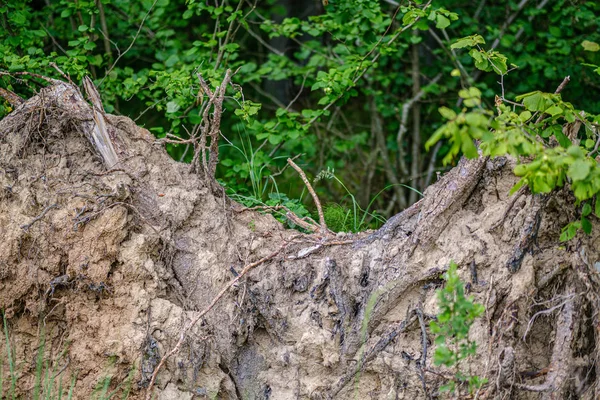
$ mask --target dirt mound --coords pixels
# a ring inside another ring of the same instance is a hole
[[[573,200],[566,191],[535,197],[523,191],[510,198],[507,193],[515,182],[511,160],[465,160],[426,191],[425,198],[372,234],[321,237],[286,230],[270,216],[246,209],[228,199],[215,185],[169,157],[149,133],[124,117],[106,116],[106,125],[120,162],[108,169],[90,137],[89,126],[95,117],[74,86],[56,82],[0,121],[0,307],[5,313],[10,340],[0,341],[3,371],[9,371],[8,344],[17,363],[17,390],[25,395],[35,384],[36,358],[41,350],[55,381],[62,379],[65,388],[75,375],[74,399],[87,399],[105,386],[120,396],[131,383],[130,398],[143,398],[160,359],[175,347],[187,326],[181,347],[158,372],[155,391],[160,399],[212,398],[233,399],[361,398],[410,399],[435,397],[453,371],[432,366],[433,335],[425,328],[438,311],[435,293],[451,260],[460,265],[459,273],[486,312],[470,332],[479,345],[477,357],[470,360],[469,369],[490,380],[477,396],[481,398],[599,398],[596,365],[599,354],[598,235],[578,237],[566,245],[558,242],[561,227],[574,217]],[[209,308],[224,287],[240,273],[244,275]],[[193,328],[188,323],[204,313]]]

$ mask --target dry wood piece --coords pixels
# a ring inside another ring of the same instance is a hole
[[[329,232],[325,220],[320,201],[305,174],[302,169],[289,158],[288,157],[287,163],[291,166],[298,172],[306,186],[314,201],[316,206],[319,217],[320,229],[322,234],[326,235]]]
[[[118,158],[108,131],[104,109],[97,89],[89,77],[85,76],[83,80],[83,86],[92,104],[93,119],[95,123],[91,132],[91,136],[97,149],[101,154],[105,161],[107,168],[111,168],[118,163]]]
[[[21,97],[9,90],[2,88],[0,88],[0,96],[6,100],[12,107],[16,107],[22,104],[25,101]]]
[[[191,164],[191,168],[196,171],[202,166],[202,170],[204,175],[204,179],[213,181],[219,158],[219,150],[218,146],[220,133],[220,127],[223,109],[222,107],[227,87],[231,83],[232,71],[228,69],[220,85],[212,91],[202,76],[197,74],[201,87],[199,97],[207,96],[202,105],[202,120],[201,124],[195,127],[191,135],[192,142],[194,145],[194,156]],[[212,108],[212,115],[210,112]]]

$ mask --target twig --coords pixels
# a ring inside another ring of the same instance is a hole
[[[526,338],[532,325],[537,317],[541,315],[545,315],[550,314],[554,311],[561,308],[568,302],[572,300],[577,295],[573,293],[568,296],[560,303],[554,306],[544,310],[542,310],[534,314],[530,319],[527,325],[526,330],[523,336],[523,342],[526,342]]]
[[[201,93],[208,95],[208,100],[203,107],[202,118],[202,122],[199,128],[201,133],[199,143],[194,143],[195,152],[191,164],[191,170],[197,170],[198,164],[202,165],[206,180],[213,179],[218,162],[219,152],[218,142],[220,134],[220,126],[223,108],[222,107],[226,90],[231,81],[232,71],[228,68],[222,82],[213,92],[203,78],[201,74],[197,74],[201,87]],[[208,148],[209,154],[208,161],[206,155],[207,147],[206,145],[208,136],[210,139],[210,144]],[[195,129],[191,139],[196,139],[196,135],[197,129]],[[212,117],[208,117],[212,105],[213,111]]]
[[[62,77],[72,85],[75,86],[77,86],[71,79],[69,75],[68,75],[60,69],[56,63],[52,62],[50,62],[49,65],[55,69]]]
[[[34,218],[30,223],[26,224],[20,226],[20,228],[26,231],[35,223],[44,217],[47,213],[49,211],[54,208],[55,208],[59,207],[56,203],[47,207],[43,210],[41,214]]]
[[[285,215],[288,220],[304,229],[305,229],[312,232],[316,232],[321,230],[321,227],[317,225],[312,224],[303,220],[290,211],[288,211]]]
[[[323,212],[320,201],[302,169],[296,164],[294,162],[291,158],[288,158],[287,161],[289,165],[297,171],[302,179],[313,199],[315,203],[319,217],[319,221],[322,234],[327,234],[328,229],[325,221]]]
[[[220,65],[222,60],[225,53],[226,45],[228,44],[231,37],[233,26],[236,20],[234,17],[230,22],[224,41],[224,43],[220,44],[218,53],[217,58],[215,62],[214,69],[216,71]],[[240,0],[238,4],[236,9],[233,14],[237,13],[241,8],[244,0]]]
[[[559,94],[566,86],[570,81],[570,76],[566,76],[561,83],[557,88],[554,93],[555,94]]]
[[[179,352],[182,345],[188,333],[204,315],[206,315],[225,294],[233,286],[253,268],[266,262],[274,258],[289,245],[286,241],[279,249],[267,256],[255,262],[246,265],[239,274],[233,279],[229,281],[213,299],[210,304],[193,319],[181,332],[180,337],[174,348],[165,355],[161,359],[154,371],[147,389],[145,400],[151,400],[152,396],[152,391],[155,381],[160,370],[169,357]]]

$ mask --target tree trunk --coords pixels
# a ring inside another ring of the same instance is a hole
[[[477,354],[460,367],[488,380],[476,398],[598,398],[599,325],[598,232],[562,244],[558,240],[561,228],[575,217],[574,200],[566,190],[536,197],[523,190],[511,198],[508,192],[517,180],[512,173],[513,162],[504,158],[464,160],[425,191],[425,198],[388,221],[380,230],[356,235],[317,236],[286,229],[272,217],[238,205],[185,165],[172,160],[147,131],[123,117],[106,116],[109,132],[120,162],[108,171],[87,136],[87,124],[94,116],[87,103],[72,104],[78,92],[73,86],[57,83],[23,104],[0,123],[0,308],[4,311],[9,339],[0,341],[4,382],[10,382],[8,348],[17,364],[17,391],[26,394],[35,384],[36,357],[40,350],[51,367],[50,376],[66,388],[75,374],[74,399],[88,399],[107,377],[120,398],[128,382],[133,383],[129,399],[143,399],[159,361],[183,339],[178,349],[159,370],[153,390],[159,399],[403,399],[452,398],[438,390],[456,371],[433,365],[434,338],[427,326],[437,313],[436,292],[451,260],[456,262],[470,293],[487,311],[473,326],[469,337],[478,343]],[[238,280],[217,302],[213,301],[232,279]],[[203,313],[195,326],[189,323]]]

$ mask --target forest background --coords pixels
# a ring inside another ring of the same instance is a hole
[[[584,189],[575,195],[582,201],[595,195],[600,187],[592,160],[598,153],[598,123],[600,72],[600,3],[589,1],[492,1],[462,2],[449,0],[398,2],[393,0],[309,1],[180,1],[158,0],[130,1],[5,1],[0,4],[0,86],[27,99],[46,84],[23,71],[61,78],[53,62],[76,83],[89,74],[99,89],[106,112],[127,115],[162,139],[173,158],[190,163],[195,155],[189,140],[197,135],[209,103],[197,77],[202,76],[212,88],[221,83],[228,68],[235,73],[224,104],[217,177],[230,196],[248,206],[284,206],[302,217],[316,213],[300,177],[285,162],[290,157],[318,182],[315,187],[324,205],[325,218],[332,231],[355,231],[376,226],[419,199],[424,189],[462,153],[474,156],[473,139],[494,142],[485,153],[543,157],[554,138],[564,149],[581,144],[581,152],[571,151],[566,161],[521,168],[517,173],[537,192],[546,192],[563,183],[566,174],[581,181]],[[575,138],[564,135],[561,125],[581,121],[586,131]],[[0,118],[10,112],[16,105],[0,101]],[[566,75],[572,78],[559,95],[551,95]],[[546,146],[538,149],[528,137],[539,135]],[[484,135],[492,128],[504,132],[493,139]]]

